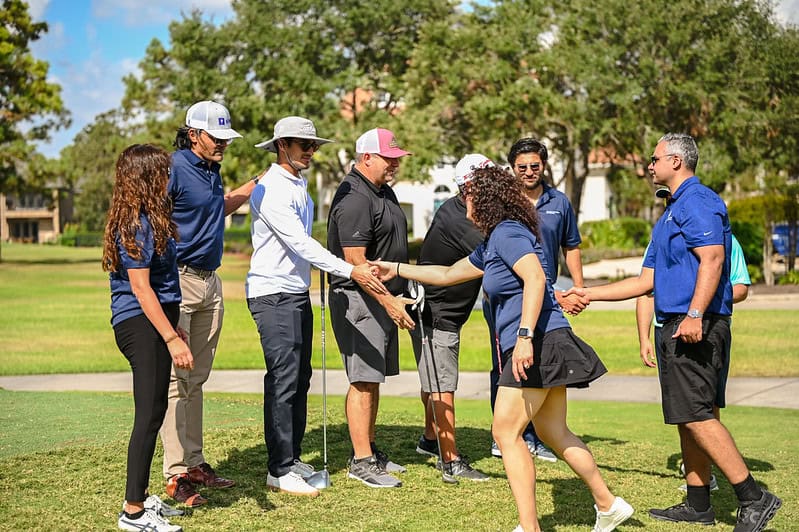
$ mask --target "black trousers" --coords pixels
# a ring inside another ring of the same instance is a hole
[[[167,346],[148,318],[142,314],[123,321],[113,327],[117,346],[130,364],[133,376],[133,392],[135,412],[133,429],[129,440],[127,462],[126,500],[137,502],[144,501],[149,483],[150,470],[158,433],[166,413],[168,392],[172,362]],[[162,305],[163,310],[173,327],[177,326],[179,315],[179,303]]]
[[[265,441],[268,453],[268,469],[270,474],[277,477],[287,474],[294,460],[300,458],[302,440],[306,429],[307,413],[307,395],[312,374],[311,361],[313,334],[313,314],[308,292],[301,294],[278,293],[248,299],[248,306],[255,322],[259,333],[267,371],[264,378],[264,421]]]

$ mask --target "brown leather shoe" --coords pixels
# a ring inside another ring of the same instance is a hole
[[[167,483],[166,490],[167,494],[175,500],[185,504],[190,507],[197,507],[207,503],[209,501],[198,493],[195,489],[187,474],[179,474],[169,478]]]
[[[189,478],[193,483],[203,485],[207,487],[222,488],[228,488],[235,485],[235,481],[219,477],[208,463],[203,463],[198,466],[192,467],[188,469],[188,474]]]

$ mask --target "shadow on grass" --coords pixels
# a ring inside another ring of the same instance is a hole
[[[77,258],[67,258],[53,257],[55,258],[41,259],[15,259],[13,260],[3,259],[0,265],[24,265],[28,266],[33,265],[61,265],[76,264],[101,263],[101,257]]]

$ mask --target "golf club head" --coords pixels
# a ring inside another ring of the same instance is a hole
[[[425,294],[424,286],[417,281],[413,280],[408,280],[408,291],[411,298],[414,299],[414,303],[412,305],[412,309],[415,310],[418,308],[423,308],[419,305],[423,305]]]
[[[315,488],[320,490],[328,488],[332,485],[329,473],[327,469],[323,469],[314,473],[306,479],[306,483]]]

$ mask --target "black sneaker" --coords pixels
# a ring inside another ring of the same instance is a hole
[[[436,439],[429,440],[423,435],[420,437],[416,447],[416,452],[420,454],[438,457],[438,447]]]
[[[453,477],[466,479],[474,481],[486,481],[490,479],[489,476],[473,468],[465,456],[459,456],[459,457],[442,465],[440,460],[437,465],[440,470],[443,466],[443,472]]]
[[[762,495],[760,499],[740,506],[737,513],[737,521],[733,532],[759,532],[765,529],[766,525],[775,515],[777,511],[782,505],[782,500],[766,490],[762,490]]]
[[[348,477],[358,480],[370,487],[377,488],[390,488],[401,487],[402,483],[399,479],[387,473],[378,462],[375,456],[371,456],[360,459],[351,459],[348,473]]]
[[[712,506],[707,510],[702,512],[697,511],[685,502],[684,502],[665,509],[650,509],[649,514],[652,518],[665,521],[674,522],[682,522],[698,524],[710,526],[715,524],[715,513]]]
[[[380,466],[385,472],[390,473],[404,473],[408,470],[403,466],[392,462],[384,452],[380,450],[375,448],[373,450],[373,454]]]

